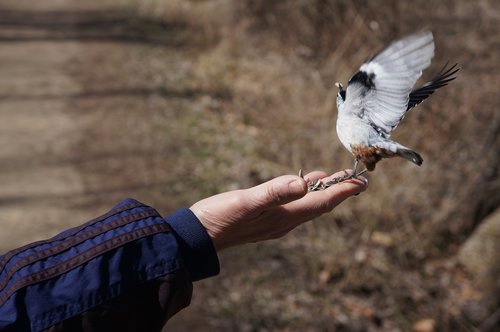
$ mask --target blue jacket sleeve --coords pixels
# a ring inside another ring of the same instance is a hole
[[[0,331],[42,331],[98,306],[107,303],[167,275],[183,271],[189,282],[219,274],[218,258],[209,236],[195,215],[188,209],[180,209],[164,219],[152,208],[132,199],[127,199],[102,216],[77,227],[68,230],[50,239],[29,244],[11,251],[0,257]]]

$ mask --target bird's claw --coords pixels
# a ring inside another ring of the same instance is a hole
[[[336,177],[324,182],[319,179],[315,181],[309,181],[307,182],[308,192],[319,191],[325,190],[333,185],[343,182],[350,179],[355,179],[359,176],[363,174],[368,170],[365,169],[360,172],[356,174],[356,173],[349,174],[345,169],[344,171],[344,175],[340,177]],[[299,171],[299,175],[303,180],[304,178],[302,172],[302,168]],[[366,182],[364,178],[364,182]]]
[[[325,186],[325,184],[319,179],[315,181],[314,182],[306,180],[307,182],[307,184],[308,192],[317,191],[326,189]],[[302,171],[302,169],[300,169],[298,175],[300,177],[305,180],[303,174]]]

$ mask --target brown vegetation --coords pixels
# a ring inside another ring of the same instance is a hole
[[[129,194],[166,212],[214,193],[253,185],[278,175],[320,169],[332,172],[352,166],[352,156],[341,146],[335,134],[335,81],[345,82],[368,56],[395,38],[419,30],[432,29],[436,43],[436,56],[422,81],[433,76],[447,61],[458,62],[462,68],[456,80],[410,112],[393,136],[421,154],[424,160],[422,168],[397,158],[380,162],[370,177],[369,191],[349,200],[331,214],[303,226],[282,239],[227,250],[221,254],[222,275],[196,284],[192,306],[179,314],[168,326],[173,330],[284,331],[493,331],[500,326],[498,289],[475,287],[472,276],[457,261],[457,253],[479,224],[500,205],[500,154],[499,71],[498,66],[500,9],[495,1],[443,1],[243,0],[107,0],[107,10],[69,18],[80,23],[61,38],[87,41],[83,52],[75,55],[68,69],[83,88],[68,98],[74,118],[86,128],[76,144],[76,166],[87,190],[74,203],[76,208],[103,209]],[[96,22],[105,22],[105,29],[97,28]]]
[[[496,27],[500,18],[492,2],[432,2],[288,1],[245,1],[235,4],[222,1],[200,1],[187,4],[182,8],[157,9],[156,17],[184,17],[193,30],[206,35],[206,42],[193,65],[194,84],[211,93],[209,106],[204,109],[204,120],[220,116],[214,131],[226,138],[222,155],[217,149],[217,134],[201,135],[216,162],[202,168],[205,181],[217,180],[216,191],[255,184],[275,175],[303,169],[337,170],[351,165],[351,156],[343,150],[335,136],[335,80],[346,81],[363,60],[393,39],[416,30],[431,29],[435,34],[437,48],[433,66],[423,76],[429,78],[448,61],[459,62],[462,69],[458,79],[409,114],[394,136],[421,153],[426,161],[421,169],[401,160],[384,161],[370,177],[370,189],[330,215],[299,229],[284,240],[229,251],[222,255],[223,276],[200,286],[187,317],[201,317],[213,327],[241,330],[407,330],[422,320],[436,330],[471,330],[480,327],[485,316],[467,317],[463,311],[478,294],[454,260],[457,250],[478,224],[500,204],[498,179],[500,115],[496,110],[498,99],[498,71],[495,64],[499,39]],[[493,312],[498,304],[490,302],[486,312]]]

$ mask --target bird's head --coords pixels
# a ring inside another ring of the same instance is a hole
[[[342,84],[338,82],[336,82],[335,85],[338,89],[337,100],[337,107],[339,107],[344,103],[346,96],[346,92],[343,88]]]

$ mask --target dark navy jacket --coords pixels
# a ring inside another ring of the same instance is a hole
[[[154,209],[132,199],[127,199],[102,216],[75,228],[70,229],[50,239],[29,244],[11,251],[0,257],[0,331],[160,331],[168,318],[190,303],[193,281],[216,275],[219,271],[218,258],[210,238],[196,216],[188,209],[180,209],[166,218],[161,217]]]

